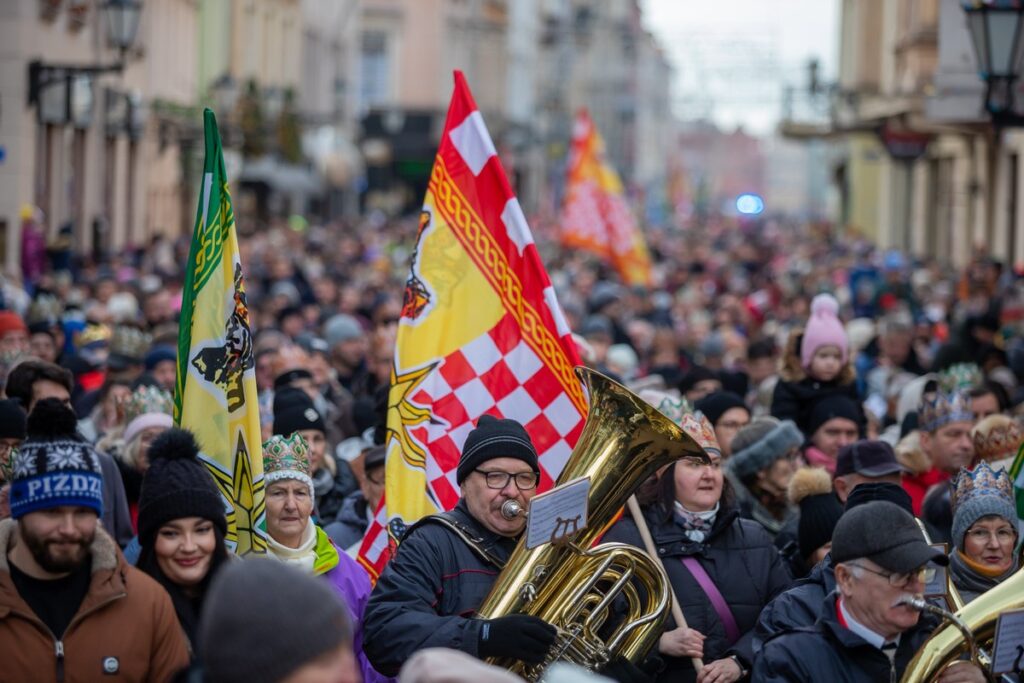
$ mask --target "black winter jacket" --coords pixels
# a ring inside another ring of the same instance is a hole
[[[758,619],[754,634],[753,649],[756,658],[766,641],[778,634],[795,629],[813,626],[820,616],[824,598],[835,590],[834,566],[830,554],[815,566],[807,577],[797,582],[794,586],[780,594],[765,606]]]
[[[791,419],[807,438],[811,438],[810,423],[813,410],[820,401],[828,397],[839,395],[849,398],[858,408],[858,427],[863,434],[866,421],[855,383],[841,384],[835,381],[821,382],[808,377],[798,381],[778,380],[773,395],[770,414],[780,420]]]
[[[722,510],[717,516],[709,536],[704,543],[696,543],[687,538],[672,518],[664,519],[657,507],[646,509],[645,515],[653,538],[675,594],[680,602],[687,626],[705,635],[703,659],[706,663],[733,655],[741,660],[745,668],[750,669],[753,661],[752,637],[758,614],[771,599],[789,586],[791,578],[769,536],[757,522],[739,518],[735,508]],[[684,556],[695,556],[713,581],[731,609],[741,634],[740,641],[730,645],[723,626],[710,601],[682,562]],[[690,659],[662,656],[666,667],[658,675],[658,681],[694,681],[696,676]],[[636,525],[631,518],[625,517],[613,526],[603,539],[643,547]],[[670,618],[665,630],[676,629],[675,621]]]
[[[477,657],[477,646],[483,621],[470,618],[489,592],[501,567],[486,561],[452,530],[436,522],[424,521],[409,530],[376,584],[364,611],[363,632],[364,651],[374,668],[385,675],[396,676],[402,664],[416,651],[430,647],[453,648]],[[489,532],[470,515],[464,501],[460,500],[452,513],[478,537],[482,538],[484,547],[504,565],[516,541]]]
[[[822,602],[820,619],[813,625],[778,635],[767,641],[755,661],[752,674],[752,683],[817,683],[827,681],[831,683],[874,683],[899,681],[910,661],[935,627],[937,621],[923,614],[916,626],[901,634],[893,665],[881,650],[873,646],[839,623],[836,608],[837,593],[830,593]]]

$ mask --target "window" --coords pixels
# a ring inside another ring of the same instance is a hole
[[[365,111],[373,107],[389,104],[391,84],[391,58],[388,47],[388,35],[383,31],[364,31],[361,42],[360,105],[361,110]]]

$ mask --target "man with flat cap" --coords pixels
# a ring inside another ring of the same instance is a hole
[[[836,525],[830,553],[835,564],[836,590],[825,598],[821,616],[813,627],[787,631],[768,640],[754,663],[752,680],[756,682],[803,682],[820,681],[841,682],[898,681],[912,658],[937,624],[902,601],[909,596],[920,597],[933,569],[926,568],[929,562],[946,565],[949,558],[928,544],[913,516],[900,506],[886,501],[874,501],[847,511]],[[982,672],[969,662],[962,661],[946,669],[937,680],[946,683],[981,682],[985,680]]]
[[[424,518],[407,531],[397,551],[379,579],[364,612],[364,650],[375,669],[387,675],[396,675],[404,662],[416,651],[432,647],[454,648],[480,658],[494,657],[513,658],[539,664],[556,638],[554,627],[535,617],[516,614],[489,620],[471,618],[490,590],[526,525],[523,516],[507,519],[500,512],[505,501],[515,500],[525,509],[535,494],[539,480],[538,455],[526,430],[516,421],[484,415],[466,439],[456,473],[462,496],[453,510]]]

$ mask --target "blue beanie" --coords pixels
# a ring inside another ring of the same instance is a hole
[[[78,506],[91,508],[101,517],[103,506],[103,478],[98,454],[93,446],[79,436],[76,431],[77,422],[74,413],[57,399],[44,399],[37,403],[28,417],[27,426],[28,437],[19,447],[15,457],[10,495],[11,517],[17,519],[31,512],[65,506]]]

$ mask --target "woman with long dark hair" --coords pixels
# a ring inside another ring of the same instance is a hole
[[[198,458],[199,448],[192,433],[181,429],[169,429],[159,436],[150,447],[148,454],[150,465],[143,480],[139,504],[138,526],[141,551],[137,566],[163,585],[170,595],[179,621],[194,650],[201,607],[212,579],[230,557],[224,542],[227,526],[222,499],[212,478]]]

